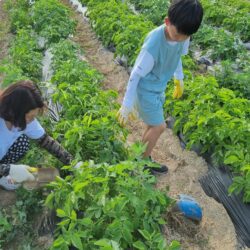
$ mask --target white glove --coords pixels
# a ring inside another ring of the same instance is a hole
[[[12,179],[15,182],[19,183],[27,181],[31,181],[35,180],[35,178],[29,171],[29,169],[30,167],[26,165],[17,165],[11,164],[10,167],[9,175]]]
[[[129,120],[135,120],[138,116],[138,114],[136,110],[134,109],[136,108],[130,108],[130,109],[122,105],[118,112],[117,111],[117,116],[116,114],[119,123],[120,123],[121,126],[124,126],[127,122]]]

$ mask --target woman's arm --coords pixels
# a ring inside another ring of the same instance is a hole
[[[69,164],[73,158],[71,154],[64,149],[58,142],[51,137],[45,133],[42,137],[36,140],[38,144],[38,145],[45,149],[50,153],[53,155],[63,163],[65,164]]]

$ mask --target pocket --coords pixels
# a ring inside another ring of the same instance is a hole
[[[145,110],[152,110],[152,111],[156,109],[157,107],[157,96],[155,94],[149,93],[140,93],[138,96],[140,106]]]

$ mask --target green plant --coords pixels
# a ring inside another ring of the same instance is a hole
[[[147,21],[143,15],[134,15],[127,5],[115,0],[105,1],[94,1],[92,0],[88,2],[89,16],[92,21],[92,25],[96,32],[101,38],[105,46],[111,46],[116,48],[116,55],[122,56],[126,56],[128,59],[128,65],[132,65],[134,62],[145,37],[148,32],[154,28],[154,26],[151,21]]]
[[[101,164],[94,164],[92,161],[83,163],[79,169],[72,171],[72,176],[67,176],[64,180],[58,178],[57,181],[51,184],[54,191],[47,199],[46,204],[50,207],[56,209],[57,215],[62,220],[58,223],[57,236],[51,249],[69,249],[71,245],[79,249],[122,249],[126,249],[131,246],[137,249],[166,249],[166,243],[161,233],[159,224],[166,223],[160,215],[165,212],[171,201],[163,192],[154,188],[155,178],[142,170],[145,161],[129,161],[121,162],[115,165]]]
[[[205,77],[198,77],[191,81],[186,81],[185,88],[184,99],[173,101],[171,98],[171,91],[166,92],[168,97],[165,105],[167,112],[176,119],[174,127],[175,132],[184,134],[187,145],[189,149],[195,144],[202,145],[201,153],[208,152],[211,156],[214,166],[228,165],[234,173],[240,176],[244,187],[237,185],[241,182],[236,182],[231,190],[244,190],[244,201],[249,201],[249,192],[246,178],[249,174],[246,168],[249,164],[250,160],[249,154],[250,146],[249,128],[250,112],[250,101],[242,98],[236,98],[235,93],[231,90],[224,88],[218,88],[218,84],[213,77],[203,78]]]
[[[201,48],[206,50],[210,49],[211,51],[211,57],[214,61],[219,59],[223,60],[230,59],[232,60],[237,58],[238,57],[240,53],[246,52],[246,51],[242,44],[240,40],[232,34],[231,34],[227,32],[222,28],[218,28],[218,29],[204,24],[201,28],[194,36],[194,40],[197,44],[201,46]]]
[[[6,58],[5,60],[1,61],[0,66],[0,73],[2,74],[3,78],[1,85],[4,88],[15,82],[20,80],[24,80],[28,78],[27,76],[24,76],[24,74],[21,68],[20,68],[14,64],[9,62],[9,59]]]
[[[32,77],[38,79],[40,79],[42,71],[42,56],[43,58],[41,51],[38,46],[37,42],[37,38],[33,33],[31,30],[19,29],[10,49],[10,53],[12,57],[13,63],[19,68],[20,68],[25,76]]]
[[[17,196],[15,205],[10,208],[6,209],[2,209],[0,213],[0,247],[3,246],[13,239],[18,236],[23,236],[27,240],[29,239],[32,243],[32,237],[36,233],[33,229],[33,219],[35,215],[40,213],[42,208],[43,200],[43,196],[41,191],[35,191],[31,192],[26,190],[22,188],[18,188],[20,189],[16,190]],[[21,246],[21,241],[20,244]]]
[[[32,8],[32,17],[34,29],[39,35],[45,37],[49,43],[53,43],[57,42],[63,38],[67,38],[71,34],[73,34],[76,24],[70,17],[69,9],[62,4],[56,0],[40,0],[35,3]]]

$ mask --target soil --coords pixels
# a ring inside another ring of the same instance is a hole
[[[199,183],[199,178],[206,174],[208,167],[204,159],[200,157],[194,152],[183,150],[180,145],[179,139],[175,136],[171,130],[167,128],[159,140],[155,148],[152,156],[158,162],[166,164],[169,168],[169,173],[158,177],[157,187],[162,189],[169,188],[168,195],[173,198],[178,198],[178,195],[182,193],[193,196],[201,205],[203,210],[203,218],[201,224],[196,224],[174,213],[168,215],[168,223],[164,229],[165,234],[168,241],[175,240],[181,241],[182,249],[198,250],[199,249],[233,250],[238,249],[236,236],[234,227],[224,207],[213,199],[207,196],[202,189]],[[118,64],[114,58],[114,54],[102,46],[101,42],[93,31],[89,22],[79,13],[75,12],[74,17],[78,23],[77,29],[73,40],[79,44],[83,49],[86,60],[95,68],[104,75],[104,88],[117,90],[119,94],[118,101],[121,103],[129,77],[127,70]],[[128,139],[128,144],[139,141],[144,131],[144,126],[141,120],[128,125],[130,132]],[[67,0],[61,0],[64,4],[72,8]]]
[[[228,215],[223,206],[211,198],[207,197],[203,191],[199,183],[199,178],[207,173],[208,167],[204,159],[200,157],[194,152],[182,150],[178,139],[168,127],[158,142],[153,154],[153,158],[158,162],[166,164],[169,168],[169,173],[158,177],[157,187],[162,189],[169,187],[168,193],[170,197],[175,198],[181,193],[192,195],[201,205],[203,210],[203,218],[201,224],[196,224],[174,213],[167,215],[168,223],[164,228],[164,232],[168,241],[177,240],[182,244],[182,249],[199,250],[199,249],[232,250],[238,249],[234,227]],[[104,88],[117,90],[119,94],[118,102],[121,102],[129,77],[126,69],[115,62],[113,53],[103,47],[93,31],[88,21],[79,14],[74,13],[72,17],[79,21],[75,35],[72,39],[76,42],[83,48],[86,59],[91,65],[104,75]],[[138,121],[129,125],[130,134],[128,138],[128,144],[139,141],[144,129],[142,121]],[[10,40],[10,36],[7,31],[3,37],[0,29],[0,59],[4,57],[7,53],[8,43]],[[15,193],[0,190],[0,208],[3,203],[9,205],[14,201]],[[0,18],[1,22],[7,20],[6,15],[3,10],[3,1],[0,0]],[[67,0],[60,0],[66,5],[71,7]]]

